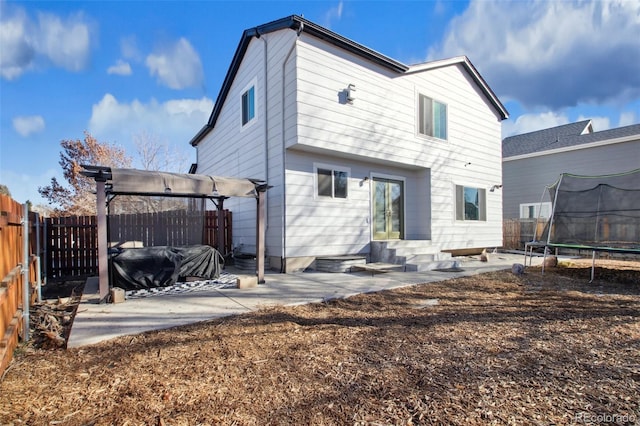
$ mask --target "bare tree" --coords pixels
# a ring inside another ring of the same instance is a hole
[[[157,135],[144,131],[133,136],[133,141],[137,152],[139,164],[143,170],[183,173],[187,170],[188,159],[186,153],[175,146],[171,146],[167,141],[161,141]],[[132,197],[129,204],[131,206],[135,206],[134,210],[138,212],[153,212],[169,210],[185,209],[185,204],[184,200],[172,198],[168,199],[164,197]]]
[[[0,194],[6,195],[10,197],[11,197],[11,193],[7,185],[1,184],[0,185]]]
[[[188,157],[186,153],[175,146],[171,146],[167,141],[161,141],[157,135],[142,131],[141,133],[134,135],[133,140],[138,156],[139,161],[143,170],[161,171],[182,173],[186,172],[188,164]]]
[[[114,167],[130,167],[131,161],[123,149],[115,145],[107,143],[101,143],[86,131],[84,140],[62,140],[59,164],[62,168],[64,177],[68,186],[61,185],[55,177],[51,179],[50,185],[38,188],[39,193],[54,207],[52,216],[79,215],[94,215],[96,210],[95,185],[94,180],[81,175],[82,165],[92,165]]]

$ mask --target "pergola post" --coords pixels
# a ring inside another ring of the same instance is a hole
[[[223,257],[225,257],[227,253],[225,253],[225,222],[223,202],[224,202],[224,197],[219,197],[216,204],[217,210],[217,243],[218,243],[216,248]]]
[[[266,212],[265,205],[265,191],[258,191],[257,204],[257,213],[256,236],[256,271],[258,283],[264,283],[264,271],[265,267],[264,263],[265,253],[265,216]]]
[[[99,279],[99,295],[100,301],[104,300],[108,294],[109,290],[108,259],[107,225],[106,196],[105,185],[106,181],[96,179],[97,207],[97,218],[98,257]]]

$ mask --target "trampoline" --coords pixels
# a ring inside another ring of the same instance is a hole
[[[533,248],[544,248],[544,257],[548,254],[548,249],[564,249],[587,250],[592,252],[591,283],[594,277],[596,253],[602,252],[640,255],[640,168],[626,172],[615,174],[591,176],[563,173],[554,184],[546,188],[552,203],[552,213],[544,228],[540,240],[534,240],[525,244],[525,266],[527,257],[533,256]]]

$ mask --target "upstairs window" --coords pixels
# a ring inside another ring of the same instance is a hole
[[[418,102],[418,130],[420,134],[446,140],[447,138],[447,105],[420,94]]]
[[[316,172],[317,184],[317,195],[322,197],[341,198],[346,199],[348,194],[348,179],[349,175],[348,171],[325,168],[318,167]]]
[[[243,126],[250,122],[255,116],[255,86],[251,86],[249,89],[242,94],[242,124]]]
[[[486,221],[486,189],[468,187],[456,185],[456,220],[467,221]]]

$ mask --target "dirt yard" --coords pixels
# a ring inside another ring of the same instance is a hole
[[[564,424],[640,424],[640,263],[599,261],[594,284],[588,284],[589,262],[576,262],[549,270],[542,277],[539,269],[529,268],[524,276],[516,276],[507,271],[410,287],[321,304],[263,309],[251,314],[118,339],[79,349],[55,350],[21,347],[0,384],[0,424],[5,425],[285,425],[406,425],[429,424],[464,425],[494,424],[535,425]]]

